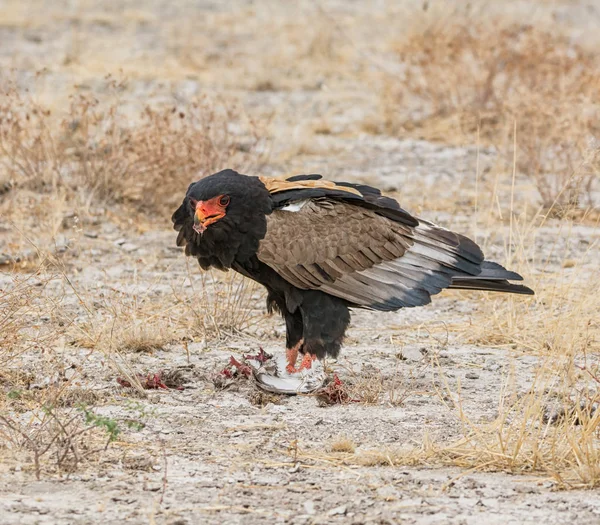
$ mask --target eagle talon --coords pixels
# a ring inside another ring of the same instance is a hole
[[[317,359],[316,355],[308,353],[303,353],[303,358],[299,367],[296,367],[296,363],[299,351],[302,346],[304,341],[302,339],[293,347],[286,350],[287,365],[286,365],[285,369],[288,374],[295,374],[299,373],[304,370],[311,370],[313,362]]]
[[[313,363],[317,358],[317,356],[309,353],[305,353],[302,362],[298,368],[291,364],[286,365],[286,371],[290,374],[299,373],[304,370],[311,370]]]

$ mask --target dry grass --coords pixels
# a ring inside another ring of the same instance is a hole
[[[243,278],[234,272],[225,273],[216,271],[201,272],[197,269],[195,261],[188,261],[188,276],[181,289],[175,291],[178,304],[184,313],[182,325],[189,334],[199,336],[205,339],[220,338],[246,332],[254,327],[265,318],[262,289],[254,282]]]
[[[384,378],[380,370],[366,365],[360,372],[350,369],[348,370],[349,374],[347,392],[349,399],[366,404],[378,404],[385,390]]]
[[[157,309],[156,299],[152,297],[152,288],[144,292],[130,296],[116,292],[88,310],[88,319],[84,322],[73,326],[71,331],[72,337],[71,342],[85,348],[97,349],[103,352],[109,353],[113,350],[121,352],[151,352],[156,349],[160,349],[172,341],[176,322],[171,313],[174,304],[165,302]]]
[[[562,209],[573,206],[586,207],[598,204],[595,194],[600,169],[599,122],[600,110],[600,62],[596,53],[552,27],[526,25],[510,16],[487,16],[482,12],[472,13],[459,9],[454,11],[440,10],[418,16],[413,28],[392,46],[403,67],[402,79],[391,78],[383,97],[384,117],[387,129],[393,133],[452,143],[474,142],[493,145],[499,153],[501,170],[510,165],[515,157],[519,172],[533,179],[545,208]]]
[[[6,374],[6,365],[25,352],[40,350],[52,344],[64,331],[64,324],[60,319],[60,305],[62,298],[54,294],[47,289],[50,283],[56,279],[56,273],[44,265],[36,267],[32,272],[24,273],[12,271],[0,272],[0,368]]]
[[[189,274],[179,287],[172,289],[172,294],[157,295],[154,285],[139,287],[131,294],[115,290],[111,293],[104,293],[101,302],[86,296],[86,321],[73,326],[70,331],[72,344],[108,353],[151,352],[158,349],[164,349],[169,343],[199,339],[205,342],[247,332],[264,317],[262,305],[263,299],[256,285],[232,272],[201,272],[194,267],[188,267]]]
[[[600,350],[600,325],[597,314],[600,307],[600,298],[590,291],[600,286],[597,271],[590,264],[596,261],[598,247],[596,242],[589,243],[586,253],[574,261],[561,252],[573,237],[572,224],[554,232],[553,246],[546,246],[520,240],[521,265],[533,260],[539,268],[546,268],[558,256],[562,270],[535,272],[529,267],[527,271],[537,295],[532,299],[501,302],[490,298],[479,303],[468,337],[476,344],[501,347],[513,352],[522,352],[538,357],[529,385],[524,391],[516,388],[511,372],[507,375],[499,400],[498,417],[489,424],[483,425],[473,422],[461,407],[460,394],[445,381],[446,389],[453,392],[450,398],[461,419],[465,435],[459,442],[437,452],[461,467],[481,469],[544,473],[563,487],[591,487],[600,485],[600,470],[597,466],[600,447],[600,414],[595,410],[600,400],[599,363],[597,357]],[[517,256],[514,264],[520,265]]]
[[[24,330],[28,327],[27,317],[33,315],[35,308],[34,303],[36,296],[40,296],[40,288],[35,281],[35,276],[28,276],[22,277],[18,275],[14,275],[8,285],[4,285],[0,290],[0,348],[5,349],[13,347],[23,336]],[[2,352],[0,359],[0,366],[13,357]]]
[[[117,435],[104,424],[98,425],[95,419],[88,420],[81,410],[63,410],[57,406],[71,406],[98,400],[90,390],[72,389],[66,375],[67,366],[61,357],[54,352],[54,347],[64,334],[67,327],[62,319],[62,298],[48,289],[57,279],[57,272],[41,265],[34,273],[25,274],[12,271],[0,274],[0,303],[2,314],[0,321],[0,386],[4,393],[0,399],[0,447],[22,464],[31,465],[38,480],[44,472],[68,474],[105,451]],[[100,427],[109,432],[108,441]],[[24,450],[30,457],[22,456]]]

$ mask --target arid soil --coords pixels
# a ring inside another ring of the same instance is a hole
[[[475,467],[452,467],[437,450],[459,441],[473,428],[495,420],[509,397],[528,393],[544,355],[492,337],[504,325],[497,320],[520,301],[530,301],[532,317],[537,310],[535,299],[456,292],[442,292],[428,307],[385,314],[356,310],[342,356],[326,366],[347,385],[347,403],[327,405],[316,396],[275,396],[263,394],[245,377],[227,381],[220,374],[232,355],[283,352],[284,323],[266,314],[263,291],[246,285],[241,306],[229,306],[223,294],[242,285],[221,273],[207,277],[177,248],[167,213],[153,217],[128,215],[123,206],[91,202],[88,215],[73,222],[73,210],[64,209],[65,226],[51,238],[36,239],[34,230],[23,233],[60,262],[43,277],[44,297],[60,302],[60,312],[41,310],[31,330],[57,325],[62,334],[46,346],[19,353],[7,368],[29,373],[28,389],[35,392],[65,382],[71,411],[83,404],[120,425],[121,433],[107,448],[70,470],[57,471],[53,457],[44,458],[40,479],[36,479],[30,450],[0,447],[0,524],[161,523],[175,525],[202,523],[370,523],[467,524],[600,523],[600,496],[597,490],[563,490],[557,480],[532,468],[489,472],[484,459]],[[183,7],[155,1],[148,6],[132,2],[122,16],[111,11],[112,3],[74,8],[59,3],[45,14],[41,4],[32,3],[32,23],[14,2],[2,7],[12,18],[1,26],[3,65],[15,60],[19,82],[36,84],[28,75],[46,65],[50,70],[39,91],[44,99],[78,81],[100,90],[103,74],[122,66],[131,79],[122,95],[125,105],[205,93],[234,96],[251,116],[268,120],[269,150],[260,173],[275,175],[318,172],[333,179],[367,182],[395,195],[407,210],[477,239],[490,259],[512,263],[532,286],[549,273],[584,283],[598,273],[598,228],[591,222],[570,223],[568,237],[559,219],[545,221],[532,232],[524,227],[511,239],[511,174],[496,180],[485,175],[497,158],[493,149],[472,144],[453,146],[362,130],[378,113],[378,100],[367,82],[357,84],[352,67],[379,69],[377,30],[359,23],[368,8],[358,5],[302,2],[297,12],[239,1],[229,8],[209,1]],[[13,223],[0,217],[0,255],[35,257]],[[122,385],[133,375],[157,374],[171,378],[171,388],[137,391]],[[532,181],[516,178],[515,209],[536,198]],[[586,28],[586,17],[557,4],[556,11]],[[259,31],[272,25],[296,35],[287,41],[275,30],[272,42]],[[10,415],[24,423],[34,414],[23,401]],[[7,259],[0,268],[0,287],[8,287],[13,277]],[[316,50],[301,45],[303,20]],[[356,51],[358,34],[365,38],[367,58]],[[247,317],[222,320],[237,309],[245,309]],[[344,62],[338,77],[327,64]],[[315,69],[301,73],[289,60]],[[16,387],[0,382],[3,396]],[[494,187],[495,202],[481,189]],[[331,30],[334,21],[354,21]],[[600,16],[591,2],[589,16]],[[490,217],[497,206],[505,215]],[[92,439],[104,439],[101,428]]]

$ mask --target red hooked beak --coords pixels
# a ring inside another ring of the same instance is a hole
[[[208,226],[215,223],[221,219],[226,215],[226,208],[229,203],[229,197],[221,195],[206,201],[196,201],[192,200],[192,204],[195,208],[194,223],[193,228],[197,233],[202,234],[205,232]]]

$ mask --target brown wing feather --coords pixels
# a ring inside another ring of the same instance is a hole
[[[323,200],[308,200],[298,212],[276,210],[268,218],[267,234],[260,244],[258,258],[273,268],[293,284],[301,288],[316,288],[333,283],[345,275],[370,268],[375,264],[393,260],[403,255],[412,243],[410,238],[411,230],[408,226],[392,222],[371,211],[345,203]]]

